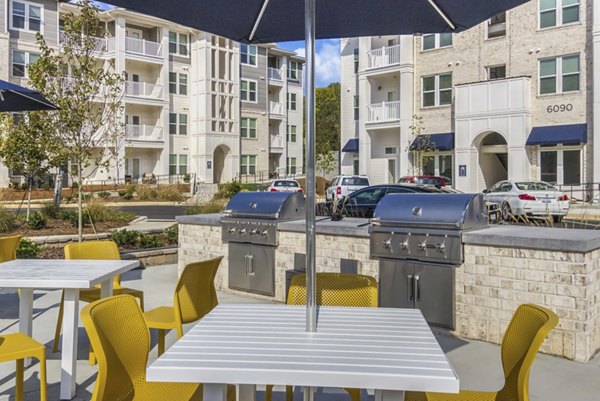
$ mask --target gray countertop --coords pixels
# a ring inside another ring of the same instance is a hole
[[[600,230],[569,229],[505,225],[493,225],[483,229],[463,233],[463,240],[464,244],[547,250],[551,251],[578,252],[584,253],[600,248]],[[369,238],[369,219],[345,218],[340,221],[333,221],[326,217],[317,217],[316,231],[319,234]],[[220,225],[221,214],[205,214],[203,215],[177,216],[177,222],[181,224],[216,226]],[[279,224],[279,230],[293,232],[305,232],[305,220],[283,222]]]

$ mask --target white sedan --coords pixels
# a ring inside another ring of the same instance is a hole
[[[569,207],[569,197],[552,185],[548,183],[540,181],[519,181],[508,180],[498,182],[490,188],[484,191],[484,201],[496,203],[500,206],[501,213],[503,220],[509,220],[523,216],[552,216],[555,222],[560,222],[564,216],[568,213]]]
[[[267,191],[270,192],[304,192],[297,180],[284,179],[279,180],[274,180],[268,188]]]

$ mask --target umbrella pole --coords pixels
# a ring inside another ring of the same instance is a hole
[[[315,0],[305,0],[305,30],[306,52],[306,75],[304,79],[306,86],[306,291],[306,332],[316,332],[317,328],[316,303],[316,258],[315,247],[316,243],[315,220],[315,117],[315,68],[314,64],[315,58]]]

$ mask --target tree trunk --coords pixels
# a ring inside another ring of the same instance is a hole
[[[78,161],[78,241],[81,242],[83,241],[83,221],[82,217],[83,213],[82,208],[82,179],[81,180],[82,174],[82,166],[81,161]]]
[[[32,181],[29,177],[28,179],[28,194],[27,192],[28,199],[26,217],[26,221],[29,222],[31,206],[31,199],[32,185]]]

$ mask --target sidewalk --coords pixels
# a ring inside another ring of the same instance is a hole
[[[530,391],[531,401],[598,401],[600,392],[600,356],[585,364],[540,354],[537,358],[532,370]],[[459,376],[462,388],[477,390],[494,390],[502,385],[502,372],[499,346],[482,342],[462,340],[444,336],[437,337]],[[52,341],[61,292],[40,290],[35,292],[33,337],[46,345],[48,364],[48,400],[58,400],[60,369],[60,354],[51,354]],[[172,305],[172,297],[177,275],[177,265],[163,265],[130,272],[122,276],[126,286],[144,290],[146,310],[162,305]],[[97,368],[89,366],[87,362],[88,341],[84,329],[80,326],[77,373],[77,401],[90,400],[93,389]],[[18,324],[18,294],[12,290],[0,290],[0,333],[16,332]],[[0,401],[14,400],[14,363],[0,364]],[[38,366],[33,365],[25,371],[25,401],[39,401]],[[320,389],[316,396],[316,401],[349,401],[347,394],[341,389]],[[250,303],[265,302],[254,298],[220,292],[219,303]],[[284,401],[284,392],[274,392],[274,401]],[[175,341],[174,333],[168,333],[167,347]],[[363,400],[373,400],[372,396],[363,391]],[[156,359],[156,348],[152,348],[150,360]],[[258,392],[257,401],[263,400],[263,392]],[[300,390],[296,389],[295,399],[300,400]],[[153,334],[152,345],[156,346],[156,338]]]

